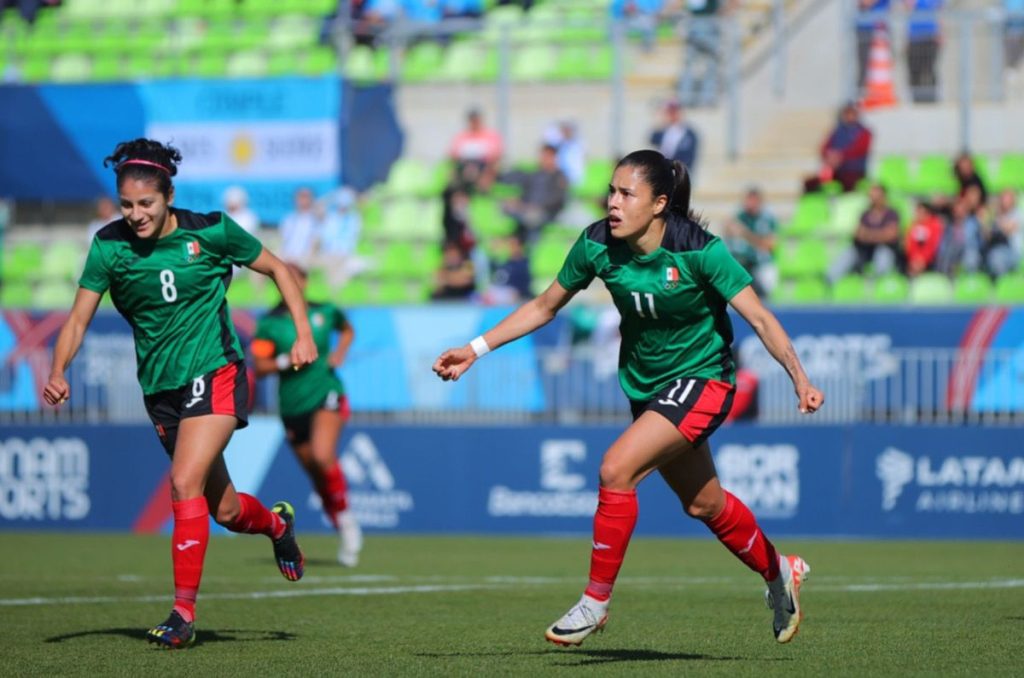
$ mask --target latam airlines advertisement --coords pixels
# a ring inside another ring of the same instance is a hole
[[[1008,430],[999,428],[866,426],[760,427],[740,423],[721,430],[711,439],[721,483],[748,504],[771,535],[816,536],[1024,539],[1024,455]],[[350,505],[368,532],[518,534],[589,533],[595,507],[601,455],[622,429],[614,426],[430,427],[392,426],[350,426],[338,448],[348,481]],[[166,458],[149,426],[58,426],[4,428],[0,435],[0,530],[74,529],[161,532],[171,527]],[[297,507],[297,528],[311,532],[329,530],[309,482],[286,445],[281,425],[275,418],[257,417],[231,441],[225,458],[236,485],[268,503],[286,498]],[[655,473],[641,484],[638,534],[693,536],[709,534],[703,524],[686,517],[677,500]]]

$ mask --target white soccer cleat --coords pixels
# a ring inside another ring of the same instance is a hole
[[[768,607],[774,610],[773,629],[776,640],[780,643],[787,643],[796,635],[802,618],[802,612],[799,599],[801,585],[810,573],[810,566],[799,556],[792,555],[788,556],[780,556],[780,569],[779,576],[769,584],[765,594]]]
[[[609,601],[599,601],[584,594],[578,603],[574,606],[562,617],[547,629],[545,636],[548,641],[563,646],[578,646],[593,632],[603,630],[608,618]]]
[[[340,564],[346,567],[355,567],[358,563],[359,556],[363,543],[362,530],[351,511],[347,510],[338,513],[336,517],[340,539],[340,544],[337,557]]]

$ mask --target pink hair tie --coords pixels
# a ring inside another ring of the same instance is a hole
[[[119,171],[126,165],[132,165],[130,164],[150,166],[157,168],[170,175],[170,170],[166,167],[158,163],[140,159],[130,159],[124,161],[117,166],[117,170]]]

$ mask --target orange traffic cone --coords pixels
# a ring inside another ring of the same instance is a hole
[[[865,91],[861,106],[866,109],[879,108],[893,106],[898,103],[895,92],[893,80],[893,65],[892,52],[887,32],[881,28],[876,28],[873,35],[865,80]]]

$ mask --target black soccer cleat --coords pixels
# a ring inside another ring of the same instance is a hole
[[[304,571],[304,556],[296,540],[294,530],[294,508],[287,502],[281,501],[274,504],[271,511],[279,515],[285,524],[285,530],[280,538],[273,540],[274,555],[280,571],[283,576],[290,581],[297,581],[302,578]]]
[[[185,621],[177,611],[172,610],[167,620],[151,629],[147,633],[147,641],[166,649],[187,649],[195,643],[196,635],[194,624]]]

